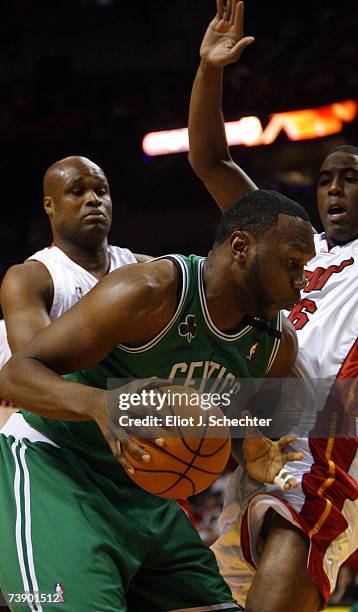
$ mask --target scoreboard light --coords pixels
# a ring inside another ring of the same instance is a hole
[[[263,129],[260,119],[255,116],[244,117],[237,121],[225,123],[226,133],[228,144],[232,146],[237,145],[251,146],[268,145],[275,141],[282,129],[290,140],[295,141],[319,138],[341,132],[343,128],[343,122],[349,123],[354,121],[358,111],[358,103],[353,100],[346,100],[313,109],[309,109],[276,113],[270,116],[267,126]],[[148,133],[143,139],[142,146],[144,153],[149,156],[164,155],[183,152],[187,152],[189,148],[188,131],[186,127],[174,130],[168,130]]]

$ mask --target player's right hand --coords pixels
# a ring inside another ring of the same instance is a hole
[[[200,57],[218,68],[222,68],[227,65],[236,62],[240,57],[246,47],[254,41],[254,37],[243,37],[244,10],[244,5],[242,1],[234,0],[227,0],[225,7],[223,0],[216,0],[217,10],[216,15],[209,25],[202,42],[200,50]]]
[[[134,434],[136,438],[152,439],[159,446],[163,446],[165,442],[163,437],[166,432],[163,428],[158,427],[149,429],[142,427],[124,427],[119,424],[119,418],[121,414],[125,414],[118,408],[118,394],[140,394],[142,390],[148,390],[170,385],[170,381],[152,377],[151,378],[139,379],[133,381],[114,390],[107,392],[107,405],[104,410],[102,409],[96,412],[95,419],[112,451],[113,454],[117,460],[128,473],[133,474],[135,470],[133,466],[128,459],[128,455],[139,461],[149,462],[151,458],[147,452],[130,437]],[[150,406],[139,405],[131,408],[128,414],[131,418],[139,418],[153,414],[158,414],[155,409]],[[127,459],[124,455],[125,450],[127,454]]]

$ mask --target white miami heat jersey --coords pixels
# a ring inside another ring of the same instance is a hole
[[[299,352],[291,377],[297,378],[298,386],[287,380],[282,386],[281,402],[273,416],[280,426],[287,427],[279,435],[293,431],[299,436],[290,446],[303,454],[303,461],[288,462],[285,467],[299,483],[298,488],[283,491],[274,484],[263,485],[249,477],[243,466],[238,467],[231,478],[226,491],[224,509],[220,519],[222,534],[213,547],[222,574],[228,583],[236,599],[243,606],[260,558],[260,533],[266,511],[271,508],[304,532],[311,540],[307,565],[309,574],[326,601],[334,589],[339,567],[358,546],[358,440],[354,432],[355,420],[349,421],[350,429],[343,429],[348,435],[340,435],[336,427],[342,417],[354,417],[355,385],[358,375],[358,240],[329,250],[324,234],[315,236],[316,255],[306,267],[307,286],[301,293],[302,301],[286,314],[297,330]],[[340,392],[335,396],[337,385]]]
[[[53,301],[51,309],[49,314],[52,321],[56,320],[67,310],[77,302],[98,283],[98,279],[71,259],[59,248],[54,244],[35,253],[27,261],[35,260],[41,262],[48,270],[52,278],[54,287]],[[133,263],[137,262],[132,252],[127,249],[114,246],[108,246],[110,263],[109,272],[111,272],[118,268]]]
[[[315,426],[317,412],[321,410],[325,403],[336,378],[343,379],[336,388],[343,391],[348,389],[349,381],[357,377],[358,359],[358,239],[329,250],[324,234],[315,235],[316,256],[307,264],[306,270],[307,284],[301,295],[301,302],[286,314],[297,330],[299,350],[296,362],[290,376],[298,379],[294,385],[289,379],[283,383],[281,409],[289,427],[300,436],[307,436]]]
[[[296,328],[299,348],[295,365],[288,377],[282,384],[280,404],[273,415],[280,428],[276,436],[292,432],[297,434],[298,438],[292,445],[295,450],[304,454],[304,461],[291,463],[286,465],[300,482],[304,473],[310,470],[313,460],[309,447],[308,437],[316,425],[317,413],[323,409],[335,380],[350,361],[354,364],[349,374],[350,379],[358,377],[358,240],[329,250],[324,234],[315,235],[316,256],[306,265],[307,286],[301,293],[302,300],[291,311],[285,313]],[[232,523],[240,509],[246,508],[251,497],[259,491],[278,492],[276,485],[262,485],[251,479],[239,466],[235,472],[226,492],[225,508],[220,520],[223,531]],[[297,488],[281,494],[294,506],[293,498],[300,497]]]
[[[304,367],[312,378],[325,378],[334,379],[354,346],[358,336],[358,239],[347,244],[329,249],[324,234],[315,235],[316,256],[308,263],[306,270],[307,285],[301,294],[302,300],[287,316],[295,327],[298,335],[299,350],[298,369]]]
[[[11,354],[10,348],[8,344],[7,337],[5,322],[3,319],[0,319],[0,370],[10,358]],[[15,408],[14,404],[0,397],[0,429],[9,416],[9,411],[1,410],[4,408]]]
[[[0,370],[10,358],[11,356],[11,352],[8,344],[7,337],[5,322],[2,318],[0,321]]]

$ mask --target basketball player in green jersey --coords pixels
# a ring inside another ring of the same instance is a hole
[[[30,410],[23,412],[29,429],[23,438],[2,441],[7,470],[2,472],[0,482],[2,500],[0,530],[7,552],[6,564],[1,565],[1,585],[5,593],[28,591],[44,598],[57,590],[64,603],[51,603],[52,610],[159,612],[190,609],[198,612],[239,609],[219,574],[212,554],[203,544],[176,502],[155,497],[138,488],[117,464],[114,455],[129,469],[121,454],[119,442],[135,455],[139,448],[128,440],[128,433],[118,426],[118,412],[108,408],[106,385],[108,377],[146,377],[181,378],[184,384],[193,385],[193,379],[206,378],[209,387],[219,381],[229,387],[237,377],[283,376],[294,361],[296,349],[295,335],[288,323],[281,331],[280,309],[299,301],[301,287],[305,285],[304,266],[314,253],[313,236],[308,217],[300,206],[275,192],[254,191],[224,215],[217,231],[215,245],[207,258],[173,256],[116,270],[104,279],[76,305],[36,337],[23,351],[16,353],[0,373],[0,393]],[[250,443],[246,455],[249,472],[256,479],[272,482],[286,461],[302,457],[285,451],[291,437],[273,443],[265,439]],[[65,378],[59,375],[78,370]]]

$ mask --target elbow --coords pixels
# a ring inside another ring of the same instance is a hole
[[[199,156],[195,155],[190,151],[188,155],[188,160],[191,167],[195,174],[205,183],[208,178],[212,175],[213,169],[213,163],[209,162],[210,161],[205,160]]]
[[[236,181],[241,180],[242,171],[240,171],[228,152],[212,153],[210,155],[206,149],[204,154],[194,153],[190,149],[188,156],[188,160],[191,167],[195,173],[205,184],[214,181],[219,180],[218,177],[221,177],[223,173],[229,178],[233,175]],[[246,191],[256,187],[245,175],[245,183]],[[246,180],[250,181],[250,186],[246,187]],[[240,178],[238,179],[238,174]]]
[[[188,156],[188,160],[189,164],[194,172],[197,174],[197,169],[196,171],[197,165],[197,160],[195,159],[195,155],[193,155],[192,151],[189,151]]]
[[[13,362],[15,359],[13,356],[3,367],[0,371],[0,394],[1,398],[11,402],[15,402],[14,391],[16,388],[16,365],[15,368]]]

